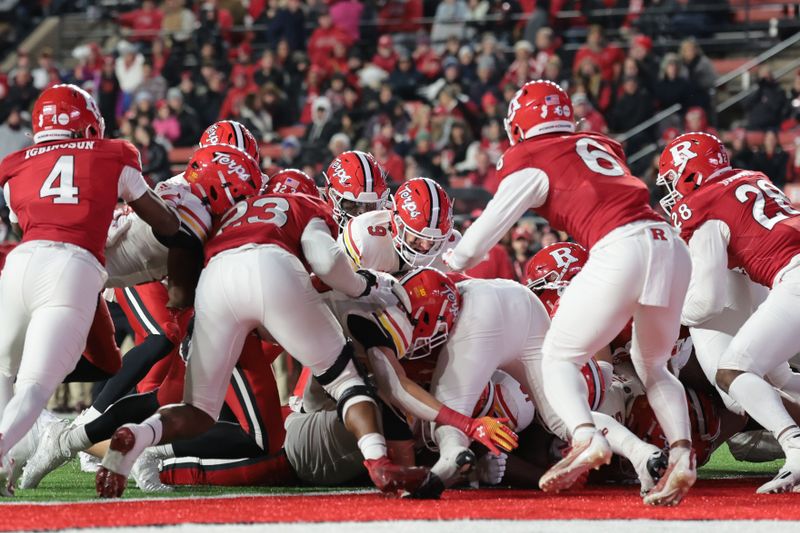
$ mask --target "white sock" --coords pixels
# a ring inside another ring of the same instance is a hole
[[[97,410],[94,406],[91,406],[75,418],[74,423],[76,425],[84,425],[89,423],[100,417],[103,414]]]
[[[141,431],[136,431],[137,443],[137,448],[139,444],[140,435],[144,437],[143,443],[147,441],[146,447],[157,445],[161,441],[163,429],[160,414],[156,413],[145,420],[138,427]],[[145,430],[150,430],[149,433]]]
[[[605,431],[605,436],[612,450],[615,454],[626,458],[634,464],[649,456],[658,449],[654,446],[646,443],[641,440],[627,428],[612,417],[603,413],[591,412],[597,428]]]
[[[658,367],[647,368],[647,381],[640,375],[645,386],[648,401],[669,443],[672,444],[681,440],[691,440],[691,426],[684,387],[676,377],[667,369],[666,364]]]
[[[365,460],[372,460],[380,458],[387,455],[387,448],[384,436],[378,433],[370,433],[361,437],[358,441],[358,446]]]
[[[564,422],[567,428],[572,432],[580,426],[588,426],[593,429],[594,424],[587,400],[588,394],[587,386],[578,366],[571,362],[545,357],[542,363],[543,369],[544,391],[548,401],[556,413]],[[577,437],[573,434],[573,440]]]
[[[5,407],[10,401],[13,396],[14,390],[14,378],[0,373],[0,413],[2,413]]]
[[[158,445],[151,448],[154,454],[161,459],[167,459],[175,457],[175,453],[172,444],[165,444],[163,445]]]
[[[613,380],[613,374],[614,376],[613,368],[613,364],[605,361],[597,361],[602,373],[604,384],[607,391],[610,387]]]
[[[63,434],[59,440],[59,444],[62,450],[72,455],[80,451],[84,451],[93,444],[88,437],[86,433],[85,425],[71,428]]]
[[[772,432],[779,441],[785,436],[794,432],[784,431],[797,425],[783,406],[779,393],[763,379],[753,373],[743,373],[734,379],[729,387],[729,394],[752,418],[766,429]]]
[[[33,382],[18,383],[16,393],[4,409],[0,423],[0,433],[3,438],[3,450],[11,450],[15,444],[21,440],[34,424],[45,407],[53,391],[46,388],[40,384]]]

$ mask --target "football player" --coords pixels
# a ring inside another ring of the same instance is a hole
[[[333,159],[327,169],[323,174],[327,183],[325,194],[332,209],[334,219],[341,230],[350,219],[367,212],[386,209],[389,197],[389,189],[386,182],[386,172],[371,154],[356,150],[344,152]]]
[[[194,191],[208,201],[211,213],[222,216],[218,232],[205,247],[206,265],[199,281],[195,306],[195,325],[187,368],[184,403],[165,407],[139,425],[126,424],[116,431],[97,475],[98,494],[105,497],[120,496],[135,459],[149,446],[197,436],[209,429],[219,416],[227,385],[247,334],[255,328],[263,338],[271,338],[312,371],[316,379],[336,401],[343,421],[356,437],[372,480],[382,490],[393,492],[420,484],[427,475],[426,470],[397,467],[387,457],[384,437],[378,431],[374,400],[352,360],[352,349],[311,283],[309,271],[314,272],[325,284],[352,297],[367,298],[379,305],[395,305],[401,292],[393,279],[366,271],[355,272],[331,235],[336,227],[324,203],[307,195],[262,194],[234,204],[233,197],[257,193],[255,178],[261,171],[241,157],[235,161],[237,172],[227,181],[232,162],[210,158],[184,175]]]
[[[510,101],[505,127],[512,145],[496,164],[501,182],[496,195],[456,247],[443,256],[452,269],[463,270],[477,264],[528,209],[534,209],[556,229],[565,231],[590,252],[590,259],[563,294],[544,343],[545,388],[549,401],[570,430],[572,447],[568,455],[541,478],[540,485],[547,492],[566,489],[585,472],[611,460],[611,450],[605,437],[597,430],[586,402],[586,386],[579,369],[599,350],[608,345],[633,316],[632,359],[671,445],[668,470],[660,482],[644,499],[647,504],[677,505],[697,478],[691,451],[690,430],[683,387],[666,366],[680,328],[680,312],[692,267],[686,245],[650,206],[647,185],[630,174],[621,145],[600,134],[576,132],[571,99],[558,85],[548,81],[527,82]]]
[[[392,198],[391,210],[379,209],[349,220],[339,236],[339,242],[356,266],[391,273],[407,271],[417,267],[428,266],[449,270],[439,259],[446,245],[454,246],[461,236],[453,227],[452,203],[445,190],[430,178],[413,178],[401,184]]]
[[[682,318],[685,324],[708,328],[707,323],[722,313],[731,297],[725,287],[729,266],[739,267],[755,282],[771,289],[770,293],[733,336],[717,361],[715,383],[762,426],[773,433],[785,453],[786,461],[774,479],[758,488],[759,493],[785,492],[800,484],[800,429],[782,403],[780,394],[765,378],[778,369],[785,369],[787,360],[799,351],[795,333],[800,324],[797,301],[800,282],[800,212],[793,207],[790,200],[762,173],[731,168],[726,150],[719,138],[703,133],[688,133],[678,137],[665,147],[660,159],[658,183],[669,190],[662,203],[689,246],[694,267]]]
[[[97,306],[97,297],[106,279],[103,248],[117,199],[122,198],[158,234],[169,238],[178,232],[179,222],[175,212],[153,193],[143,179],[138,150],[126,141],[104,139],[104,123],[96,103],[88,93],[73,85],[57,85],[43,91],[34,104],[33,115],[34,146],[13,153],[0,162],[0,182],[10,209],[10,220],[22,230],[22,243],[9,253],[0,280],[0,316],[3,326],[0,336],[0,436],[0,493],[11,496],[11,463],[8,452],[31,428],[57,386],[79,361]],[[11,388],[16,376],[16,392]]]

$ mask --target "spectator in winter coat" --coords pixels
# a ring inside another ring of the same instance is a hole
[[[757,90],[743,100],[742,104],[746,111],[747,130],[762,130],[777,129],[786,115],[787,103],[786,95],[778,82],[774,79],[769,66],[762,66],[758,72]]]
[[[748,145],[746,131],[744,128],[738,128],[732,132],[731,155],[730,160],[732,168],[753,169],[753,160],[754,154]]]
[[[465,35],[466,23],[469,17],[469,9],[466,3],[462,0],[442,0],[437,6],[431,31],[431,39],[434,49],[441,51],[444,47],[445,42],[449,37],[453,36],[461,40]]]
[[[382,35],[378,41],[377,50],[371,62],[375,65],[389,73],[393,72],[398,60],[398,56],[394,48],[391,36],[387,35]]]
[[[341,28],[334,26],[329,11],[324,10],[320,12],[317,29],[313,32],[308,42],[308,53],[311,64],[326,68],[329,62],[329,59],[336,45],[339,44],[347,47],[354,43],[352,37]]]
[[[681,42],[680,49],[680,57],[683,65],[687,70],[689,80],[701,88],[707,91],[712,89],[717,78],[717,74],[710,59],[704,55],[698,44],[692,37]]]
[[[312,121],[306,131],[303,141],[304,149],[310,152],[312,159],[316,156],[317,162],[322,163],[325,155],[325,149],[332,136],[337,132],[338,128],[336,122],[332,120],[333,116],[331,104],[329,100],[325,97],[317,97],[312,104]]]
[[[752,164],[753,170],[761,171],[768,176],[775,185],[782,189],[785,184],[787,169],[789,159],[788,154],[784,152],[778,141],[778,137],[776,131],[767,131],[764,137],[763,146],[754,153]]]
[[[602,114],[595,110],[587,97],[584,93],[575,93],[572,97],[572,101],[574,109],[576,123],[578,131],[585,132],[596,132],[605,134],[609,131],[606,122]]]
[[[122,41],[117,45],[117,49],[120,55],[115,62],[115,73],[122,91],[123,103],[123,109],[128,109],[134,93],[144,80],[144,66],[145,60],[143,55],[137,52],[136,47],[127,41]]]
[[[32,139],[30,129],[23,126],[21,116],[19,110],[14,107],[10,112],[5,122],[0,127],[0,160],[11,153],[26,147],[32,144]]]
[[[416,98],[417,91],[423,82],[422,77],[417,71],[415,66],[408,52],[402,51],[399,55],[397,65],[388,78],[388,82],[391,86],[394,93],[402,100],[412,100]]]
[[[675,104],[679,104],[685,109],[695,105],[702,105],[707,104],[707,94],[705,101],[701,103],[703,92],[699,87],[690,82],[682,70],[682,66],[677,55],[671,53],[666,55],[662,61],[660,78],[656,85],[655,95],[661,109],[665,109]]]
[[[306,44],[305,14],[301,0],[287,0],[285,7],[278,9],[274,17],[268,21],[259,21],[262,22],[267,22],[266,38],[270,48],[274,49],[281,40],[286,40],[289,46],[292,51],[303,50]]]
[[[203,130],[198,115],[194,109],[184,103],[184,96],[180,89],[176,88],[170,88],[167,93],[167,103],[173,115],[177,118],[180,128],[180,134],[173,144],[179,147],[186,147],[196,145]]]
[[[141,125],[136,127],[134,134],[135,144],[140,151],[142,164],[142,174],[154,185],[169,178],[172,175],[168,156],[166,149],[159,143],[155,139],[155,133],[150,127]]]
[[[640,85],[637,77],[626,77],[623,83],[623,92],[611,110],[608,116],[610,129],[616,132],[624,132],[629,130],[650,118],[653,113],[653,105],[652,98],[645,88]],[[646,132],[642,135],[636,136],[628,142],[627,150],[634,151],[640,147],[649,140],[650,134]]]

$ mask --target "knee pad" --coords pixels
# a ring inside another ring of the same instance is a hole
[[[314,376],[323,388],[337,403],[337,410],[340,420],[344,421],[347,410],[350,406],[365,401],[375,403],[376,392],[366,377],[366,372],[353,358],[354,353],[352,344],[347,342],[333,365],[320,374]]]

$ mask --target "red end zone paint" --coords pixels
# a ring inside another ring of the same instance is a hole
[[[407,519],[447,520],[452,519],[652,519],[681,520],[744,519],[800,520],[800,497],[794,494],[772,495],[757,495],[753,492],[763,480],[701,480],[682,504],[675,508],[651,508],[643,505],[636,488],[602,487],[554,495],[533,491],[493,490],[449,491],[441,501],[417,501],[390,499],[377,494],[294,496],[263,496],[145,501],[124,501],[51,505],[21,504],[0,505],[0,531],[27,529],[48,530],[72,527],[140,526],[191,523],[229,523],[369,521]]]

